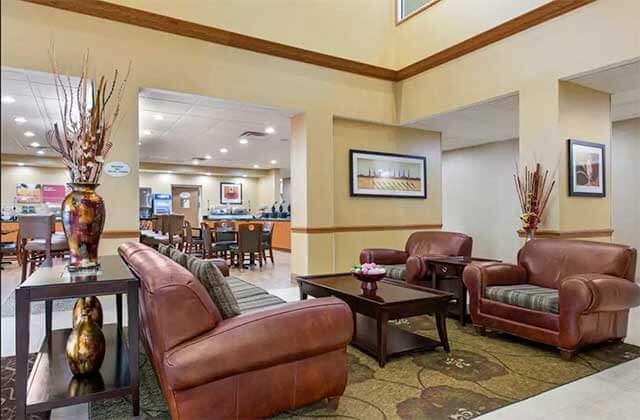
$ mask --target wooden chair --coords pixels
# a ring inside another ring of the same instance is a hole
[[[272,246],[273,232],[275,228],[275,224],[271,222],[265,222],[263,225],[263,232],[262,236],[263,240],[262,243],[262,257],[266,265],[267,259],[266,252],[269,251],[269,257],[273,266],[274,262],[273,250]]]
[[[262,257],[263,254],[262,249],[262,235],[263,227],[261,223],[243,223],[238,226],[238,245],[231,245],[230,250],[232,257],[232,263],[234,263],[242,270],[246,257],[249,257],[249,265],[254,265],[257,257],[261,269],[263,264]]]
[[[193,237],[193,228],[188,220],[184,220],[184,249],[185,253],[190,254],[202,254],[204,241],[202,237]]]
[[[55,215],[18,215],[19,230],[18,235],[19,254],[22,267],[21,278],[21,283],[27,278],[27,265],[29,265],[29,276],[35,271],[36,267],[44,264],[50,266],[54,254],[61,255],[69,251],[68,243],[65,236],[60,234],[55,234]]]

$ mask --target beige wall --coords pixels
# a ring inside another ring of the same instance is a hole
[[[220,205],[220,182],[231,182],[243,184],[243,206],[255,213],[258,209],[258,197],[259,195],[258,180],[254,178],[244,178],[224,177],[200,175],[190,175],[149,172],[140,172],[140,187],[151,187],[154,193],[171,193],[171,185],[186,185],[201,186],[201,206],[200,211],[201,215],[206,213],[208,204],[213,207]]]
[[[626,120],[613,123],[611,151],[612,170],[611,189],[612,212],[613,242],[631,245],[640,251],[640,181],[640,167],[638,163],[640,159],[640,118]],[[637,265],[636,277],[640,280],[640,261]]]
[[[421,130],[389,126],[336,118],[333,129],[333,149],[334,175],[333,179],[334,225],[338,227],[376,225],[383,226],[390,225],[433,224],[437,225],[442,223],[440,133]],[[349,149],[427,156],[427,199],[350,197]],[[361,249],[369,247],[386,247],[403,249],[405,241],[411,231],[392,231],[379,232],[342,232],[334,234],[335,246],[335,270],[346,270],[356,263]]]
[[[518,139],[443,152],[443,230],[465,233],[473,238],[473,256],[498,259],[508,262],[514,262],[518,250],[523,242],[515,233],[520,227],[520,211],[513,181],[514,163],[518,161]]]
[[[46,168],[31,166],[18,166],[2,164],[1,169],[1,206],[13,206],[16,192],[16,187],[17,183],[52,184],[64,185],[69,182],[68,172],[61,168]],[[17,205],[19,212],[22,205]],[[100,193],[100,189],[97,189],[98,193]],[[39,208],[42,206],[36,206]]]
[[[275,201],[281,202],[279,191],[280,170],[276,169],[273,169],[268,172],[266,176],[259,178],[258,185],[258,207],[266,205],[270,210]]]

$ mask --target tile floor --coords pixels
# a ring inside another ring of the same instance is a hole
[[[571,420],[609,419],[614,420],[636,419],[640,417],[640,360],[635,360],[552,390],[535,397],[522,401],[482,416],[482,420],[540,420],[544,419]],[[236,269],[232,270],[233,275],[255,284],[288,301],[295,301],[299,299],[297,287],[290,275],[290,253],[276,252],[275,257],[276,264],[267,263],[262,270],[257,269],[240,271]],[[14,355],[15,351],[15,318],[2,318],[2,356]],[[14,264],[9,269],[1,271],[1,299],[3,303],[19,282],[19,272]],[[54,410],[52,414],[52,420],[88,419],[88,405],[83,405]],[[36,351],[44,335],[44,314],[32,315],[30,336],[32,351]],[[626,342],[640,346],[640,307],[630,313],[629,333]],[[115,305],[113,297],[105,297],[103,302],[105,322],[115,322]],[[65,328],[70,326],[71,312],[55,312],[53,321],[55,328]]]

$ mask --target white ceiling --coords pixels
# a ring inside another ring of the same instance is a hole
[[[139,94],[139,133],[141,141],[140,152],[140,161],[168,163],[190,164],[194,157],[212,156],[210,160],[202,161],[201,164],[227,167],[250,168],[257,164],[261,169],[276,168],[289,169],[290,119],[297,111],[227,101],[206,97],[144,88]],[[239,143],[241,133],[249,131],[264,133],[267,127],[273,127],[275,132],[262,137],[248,136],[248,145]],[[227,153],[220,153],[221,148],[227,148]],[[162,120],[156,119],[158,115],[162,115]],[[270,164],[273,159],[278,164]],[[150,130],[150,134],[145,134],[146,130]]]
[[[410,125],[412,127],[441,132],[442,136],[442,147],[445,151],[487,143],[512,139],[518,137],[518,94],[508,96],[438,115],[417,121]]]

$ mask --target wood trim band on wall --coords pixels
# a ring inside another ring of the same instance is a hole
[[[543,229],[536,231],[535,238],[541,238],[566,239],[602,237],[611,237],[614,231],[613,229],[607,228],[602,229],[574,230],[561,230]],[[517,231],[519,237],[524,238],[526,235],[522,229]]]
[[[443,224],[418,224],[416,225],[374,225],[352,226],[320,227],[315,228],[311,227],[291,227],[291,233],[302,233],[308,234],[329,233],[354,232],[377,231],[406,230],[428,230],[441,229]]]
[[[396,80],[397,72],[394,70],[287,45],[200,24],[99,0],[22,0],[28,2],[101,18],[209,42],[242,49],[315,65],[370,77],[392,81]]]
[[[251,51],[369,77],[392,81],[400,81],[416,75],[537,25],[591,3],[597,0],[553,0],[537,8],[466,40],[398,70],[390,69],[287,45],[191,22],[99,0],[21,0],[28,2],[141,27]]]
[[[127,231],[111,230],[107,230],[109,231],[104,231],[102,235],[102,238],[112,239],[117,238],[139,238],[141,232],[137,231]]]

